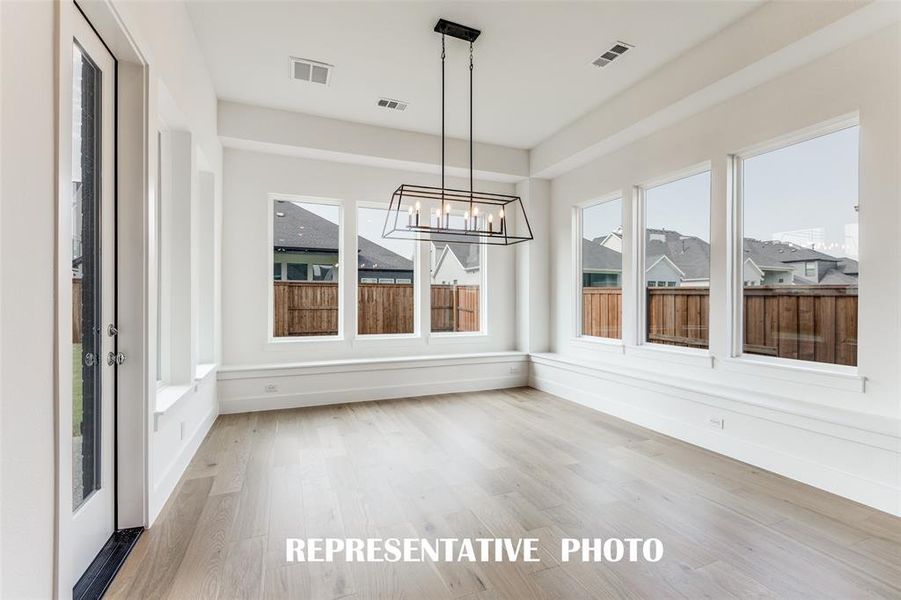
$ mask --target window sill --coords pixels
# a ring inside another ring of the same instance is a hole
[[[856,367],[816,363],[773,358],[742,355],[742,356],[725,358],[720,361],[721,368],[728,371],[756,377],[762,377],[806,385],[815,385],[850,392],[865,393],[866,377],[859,375]]]
[[[153,419],[153,423],[154,431],[159,431],[159,420],[169,411],[186,397],[194,392],[197,388],[196,384],[184,385],[165,385],[158,388],[155,400]]]
[[[412,342],[419,342],[423,339],[421,335],[413,333],[414,334],[366,334],[356,336],[353,341],[353,346],[362,345],[364,346],[369,344],[378,345],[388,344],[393,345],[400,345],[409,344]]]
[[[574,346],[585,349],[610,353],[621,354],[625,354],[625,346],[621,340],[610,338],[605,338],[589,336],[580,336],[571,338],[570,343]]]
[[[431,332],[428,337],[428,343],[437,343],[441,344],[448,343],[469,343],[474,341],[488,338],[488,334],[484,332]]]
[[[629,346],[625,353],[639,358],[644,358],[703,368],[714,368],[714,359],[708,349],[700,349],[649,343],[638,346]]]
[[[264,346],[264,350],[269,351],[285,351],[296,350],[300,347],[307,346],[311,344],[315,345],[328,344],[343,344],[347,341],[343,336],[303,336],[279,338],[269,338]]]
[[[217,365],[214,363],[202,363],[195,366],[195,382],[199,382],[205,379],[209,375],[215,371]]]

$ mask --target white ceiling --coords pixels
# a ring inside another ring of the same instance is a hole
[[[757,7],[759,1],[653,2],[270,2],[246,1],[188,1],[188,8],[219,97],[227,100],[433,134],[440,133],[440,36],[432,31],[439,16],[483,30],[475,45],[475,140],[529,149],[556,131]],[[447,38],[448,104],[447,132],[452,137],[468,138],[468,48],[464,41]],[[327,87],[290,80],[289,55],[335,64],[332,83]],[[603,70],[589,64],[619,39],[636,47]],[[411,103],[404,113],[375,106],[379,95]]]

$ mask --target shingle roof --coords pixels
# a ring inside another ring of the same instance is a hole
[[[837,263],[837,268],[827,270],[818,283],[855,283],[858,267],[857,261],[849,258],[837,258],[815,250],[779,241],[763,241],[745,237],[744,244],[744,258],[750,258],[760,269],[781,270],[792,270],[792,262],[817,260]],[[665,255],[683,272],[686,279],[709,279],[710,251],[709,243],[694,236],[686,236],[676,231],[648,228],[646,246],[647,265],[653,264],[661,255]],[[621,270],[621,254],[600,244],[607,236],[601,236],[592,240],[582,239],[583,267],[587,270]],[[806,281],[796,275],[793,279],[797,282]]]
[[[622,257],[621,253],[601,245],[599,241],[582,238],[582,261],[583,269],[598,271],[611,271],[620,272],[622,269]]]
[[[784,242],[769,240],[764,241],[751,238],[744,238],[744,257],[749,257],[757,264],[762,267],[784,267],[785,263],[816,260],[835,261],[836,258],[815,250]]]
[[[855,284],[858,280],[857,276],[843,272],[838,269],[828,269],[819,280],[819,284],[837,285],[850,284]]]
[[[445,247],[449,247],[450,250],[465,269],[479,268],[479,262],[480,246],[476,244],[453,242],[434,241],[435,252],[439,254]]]
[[[657,229],[647,229],[646,254],[649,258],[649,264],[653,264],[649,257],[658,257],[665,254],[685,275],[685,279],[709,279],[710,261],[709,243],[694,236],[686,236],[676,231]]]
[[[858,261],[850,258],[845,257],[838,260],[837,266],[839,270],[846,274],[853,275],[859,275],[859,265]]]
[[[288,250],[338,253],[339,231],[338,225],[289,201],[277,201],[274,218],[274,247]],[[358,267],[362,269],[402,270],[409,271],[413,269],[413,261],[361,236],[358,236]]]

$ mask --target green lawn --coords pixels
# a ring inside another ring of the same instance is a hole
[[[72,420],[73,430],[73,436],[81,436],[81,425],[83,413],[82,404],[83,393],[82,386],[82,375],[81,364],[82,346],[80,343],[72,344],[72,370],[73,392],[73,416]]]

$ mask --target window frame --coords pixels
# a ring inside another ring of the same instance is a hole
[[[625,269],[625,247],[626,241],[625,220],[626,202],[624,190],[615,190],[600,196],[572,205],[572,237],[573,241],[572,250],[572,287],[574,291],[572,325],[572,336],[574,341],[597,345],[623,346],[625,334],[625,317],[626,307],[625,284],[627,276]],[[620,317],[622,335],[620,339],[607,337],[582,335],[583,292],[584,286],[582,267],[583,210],[618,200],[621,201],[620,216],[624,246],[622,255],[623,267],[620,278],[622,292]]]
[[[704,358],[706,364],[711,356],[710,346],[713,340],[708,311],[708,348],[698,348],[664,344],[647,341],[647,290],[649,286],[645,280],[646,262],[646,216],[647,210],[645,193],[649,190],[695,176],[706,172],[710,174],[710,186],[708,190],[708,238],[713,241],[713,220],[712,215],[714,180],[713,164],[710,159],[656,178],[650,179],[633,187],[633,222],[635,258],[631,275],[636,291],[634,307],[636,311],[636,338],[637,346],[663,352],[691,355]],[[712,289],[714,276],[711,258],[709,283],[708,287]]]
[[[343,342],[345,338],[345,291],[350,271],[356,277],[356,268],[348,269],[346,265],[339,268],[338,289],[338,314],[337,318],[338,334],[331,336],[295,336],[275,337],[274,332],[274,293],[275,281],[271,276],[272,271],[274,240],[274,225],[275,205],[276,201],[282,201],[333,206],[338,209],[338,241],[339,245],[338,260],[339,267],[348,254],[345,231],[345,201],[341,199],[293,194],[269,193],[265,202],[267,230],[266,264],[271,265],[266,268],[267,280],[267,344],[316,343]]]
[[[412,241],[414,249],[413,256],[413,275],[412,279],[414,302],[413,321],[414,329],[412,333],[379,334],[359,334],[359,285],[358,262],[356,258],[359,252],[359,210],[364,209],[376,209],[388,212],[389,208],[384,202],[358,201],[355,205],[355,230],[353,234],[353,256],[355,257],[353,269],[354,295],[354,308],[353,313],[355,337],[356,341],[403,339],[417,339],[422,337],[423,326],[422,321],[422,281],[420,264],[422,264],[420,248],[421,240],[417,239]],[[380,278],[376,277],[378,283]]]
[[[728,225],[727,248],[727,314],[730,325],[728,329],[728,362],[790,369],[794,371],[812,371],[817,373],[854,376],[852,384],[862,387],[862,380],[856,376],[859,372],[859,353],[857,366],[843,365],[788,358],[750,354],[743,351],[744,333],[743,284],[744,230],[744,214],[743,167],[746,160],[860,125],[859,112],[854,111],[741,149],[727,156]],[[858,348],[861,344],[859,325],[860,316],[858,312]],[[859,191],[860,180],[858,176],[858,204],[863,203]]]

